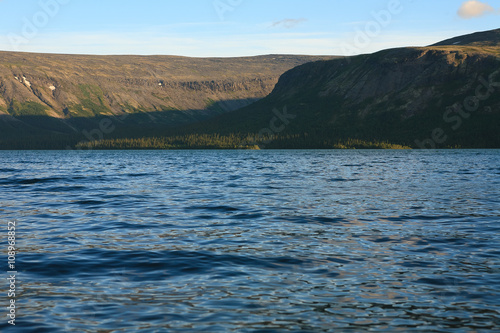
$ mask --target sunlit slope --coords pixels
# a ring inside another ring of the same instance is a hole
[[[0,137],[38,133],[71,133],[86,127],[95,127],[94,118],[113,117],[118,123],[133,124],[157,124],[172,126],[194,121],[240,108],[267,96],[272,90],[281,74],[298,65],[325,57],[275,55],[240,58],[193,58],[166,56],[101,56],[44,54],[0,52]]]

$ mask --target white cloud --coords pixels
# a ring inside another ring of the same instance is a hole
[[[495,9],[488,4],[477,0],[472,0],[468,1],[465,1],[462,5],[458,11],[459,16],[464,19],[469,19],[473,18],[480,17],[487,14],[495,13]]]
[[[306,19],[302,18],[300,19],[286,19],[279,21],[273,22],[271,26],[272,27],[280,27],[288,29],[291,29],[295,27],[303,22],[307,21]]]

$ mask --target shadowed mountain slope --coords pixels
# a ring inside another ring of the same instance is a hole
[[[272,93],[264,99],[240,110],[209,120],[201,126],[196,126],[190,131],[212,133],[249,133],[274,134],[273,139],[265,147],[312,148],[329,148],[341,146],[347,141],[386,142],[405,146],[430,148],[439,147],[500,147],[500,29],[456,38],[428,47],[390,49],[373,54],[304,64],[283,74]],[[281,110],[286,107],[290,117],[281,123],[273,109]],[[458,40],[466,45],[457,45]]]
[[[104,60],[112,58],[92,57],[88,58],[94,69],[86,79],[96,76],[99,84],[92,85],[82,81],[69,70],[67,76],[73,79],[74,95],[82,98],[51,118],[43,115],[44,111],[31,104],[27,104],[32,110],[28,117],[17,111],[15,102],[5,103],[4,110],[34,128],[44,128],[44,134],[60,131],[61,127],[46,119],[59,119],[75,128],[93,130],[77,146],[83,148],[236,148],[240,147],[281,148],[387,148],[395,147],[438,148],[460,147],[467,148],[500,148],[500,29],[453,38],[428,47],[400,48],[347,58],[333,58],[310,62],[311,58],[287,56],[273,56],[233,59],[197,59],[199,63],[185,64],[185,71],[173,75],[177,80],[160,80],[164,75],[151,74],[147,68],[129,65],[140,61],[134,57],[124,58],[122,67],[124,88],[113,94],[106,93],[106,73],[111,72],[116,79],[121,71],[102,68]],[[153,112],[125,107],[127,98],[137,101],[143,92],[159,94],[168,88],[179,93],[163,95],[166,104]],[[282,74],[276,85],[254,80],[262,68],[281,61],[285,62],[280,69],[298,62],[304,62]],[[215,110],[213,106],[232,101],[241,105],[248,104],[250,99],[246,93],[258,91],[263,96],[272,85],[272,92],[266,97],[234,111],[230,108]],[[96,134],[96,122],[106,116],[120,121],[119,115],[127,115],[122,127],[107,132],[105,128]],[[16,70],[13,64],[8,75],[17,77],[17,88],[32,91],[35,96],[46,96],[29,86],[30,77]],[[254,90],[249,88],[229,90],[217,87],[224,82],[252,82],[262,88]],[[191,74],[185,74],[188,69],[198,68],[199,73],[217,73],[221,81],[209,80],[209,75],[200,81],[191,81]],[[21,131],[12,125],[8,134],[11,138]],[[174,107],[184,100],[190,112]],[[219,103],[208,95],[221,91]],[[184,95],[190,88],[194,92],[192,101]],[[177,129],[167,128],[173,124],[190,124]],[[50,138],[49,142],[61,142],[61,137]],[[54,86],[51,93],[56,96],[59,90],[58,86]],[[134,90],[135,85],[141,84],[148,88]],[[211,105],[201,106],[208,99],[216,103]],[[199,122],[207,113],[214,117]],[[176,84],[171,82],[184,82],[180,90]],[[110,106],[119,101],[116,110]],[[61,86],[59,94],[67,94]],[[32,140],[21,147],[30,147]],[[54,84],[47,79],[43,85]],[[67,96],[61,100],[72,100]],[[164,68],[160,65],[150,67]]]

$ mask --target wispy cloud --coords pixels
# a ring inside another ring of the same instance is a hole
[[[465,1],[461,6],[458,11],[459,16],[464,19],[468,19],[480,17],[489,14],[496,14],[500,13],[500,12],[495,10],[492,6],[487,3],[476,0],[472,0],[468,1]]]
[[[223,38],[205,35],[165,34],[155,35],[142,32],[130,33],[121,33],[100,31],[92,33],[50,33],[42,34],[28,44],[20,46],[19,51],[49,53],[84,54],[131,54],[144,55],[157,54],[202,57],[215,57],[244,56],[268,54],[305,54],[328,55],[347,55],[341,45],[352,42],[352,34],[323,32],[300,33],[292,31],[271,32],[267,31],[259,33],[245,34],[243,39],[239,34],[227,35]],[[382,36],[361,51],[364,53],[369,53],[388,48],[410,46],[425,46],[461,33],[456,31],[446,32],[433,32],[426,34],[420,33],[409,36],[407,32],[402,34],[389,33]],[[0,50],[7,50],[11,49],[8,38],[0,34]]]
[[[306,18],[301,18],[299,19],[286,19],[279,21],[273,22],[271,26],[273,28],[283,28],[290,29],[294,28],[300,24],[308,20],[304,19]]]
[[[26,45],[20,45],[18,49],[13,49],[7,37],[0,35],[0,50],[6,50],[30,52],[82,54],[129,54],[146,55],[157,54],[202,57],[239,56],[282,53],[297,54],[332,54],[332,45],[336,44],[333,36],[321,33],[296,33],[290,32],[251,34],[245,34],[243,39],[240,35],[227,35],[223,38],[206,35],[166,34],[156,35],[140,33],[121,33],[100,31],[91,33],[49,33],[43,34]]]

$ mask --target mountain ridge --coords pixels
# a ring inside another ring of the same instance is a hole
[[[173,110],[131,113],[128,125],[115,130],[109,135],[80,136],[80,143],[72,143],[73,147],[88,148],[253,148],[381,148],[402,147],[425,148],[500,148],[500,95],[498,86],[500,79],[500,42],[499,29],[452,38],[426,47],[408,47],[385,50],[370,54],[351,57],[327,57],[304,62],[285,71],[279,77],[267,95],[230,112],[213,112],[203,120],[198,112],[189,120],[184,119],[188,113],[177,113]],[[233,71],[240,66],[223,68],[229,85],[234,84],[235,80],[256,79]],[[183,119],[184,127],[170,128],[166,125],[172,118],[160,121],[166,114]],[[88,118],[79,118],[75,124],[95,134],[96,123],[86,123]],[[203,84],[209,84],[211,92],[226,83],[207,81]],[[193,87],[183,86],[183,90],[200,91],[199,80]],[[93,91],[93,104],[98,106],[100,94]],[[48,117],[39,116],[30,123],[43,123]],[[152,87],[158,84],[154,75],[152,81],[143,82]],[[215,60],[200,60],[210,67]],[[95,118],[118,116],[103,113]],[[143,80],[143,76],[138,75],[133,80]],[[58,128],[53,123],[45,128]],[[262,87],[263,82],[251,81]],[[456,41],[463,41],[464,45],[458,45]],[[26,123],[30,119],[20,116]],[[206,108],[197,111],[206,113]]]
[[[0,52],[0,114],[4,127],[14,122],[22,128],[23,116],[46,116],[51,118],[51,123],[56,124],[58,119],[63,133],[81,128],[78,118],[111,117],[123,118],[128,115],[143,114],[146,123],[151,113],[163,112],[164,116],[150,121],[169,126],[175,126],[240,108],[268,95],[283,72],[300,64],[314,60],[332,58],[308,56],[280,55],[234,58],[194,58],[174,56],[101,56]],[[35,124],[26,122],[25,132],[31,131]]]
[[[500,29],[469,36],[463,36],[427,47],[399,48],[380,51],[373,54],[314,62],[301,65],[284,73],[271,94],[266,98],[240,110],[218,117],[192,129],[193,132],[216,133],[245,132],[258,133],[263,129],[270,129],[268,121],[274,118],[271,110],[285,108],[297,117],[279,131],[266,131],[273,134],[273,140],[264,146],[271,148],[331,148],[344,146],[343,142],[353,140],[360,142],[388,142],[400,146],[419,148],[444,148],[457,147],[500,148],[500,142],[500,71],[500,42],[489,40],[490,36],[499,34]],[[474,112],[467,111],[464,103],[476,100],[480,102]],[[470,45],[447,45],[457,39],[471,41]],[[476,95],[478,90],[483,94],[480,101]],[[489,92],[485,96],[484,88]],[[255,140],[259,143],[267,140]]]
[[[500,42],[500,29],[495,29],[493,30],[483,31],[456,37],[455,37],[430,45],[430,47],[435,46],[442,46],[449,45],[447,46],[458,45],[468,45],[491,46],[497,46]]]

